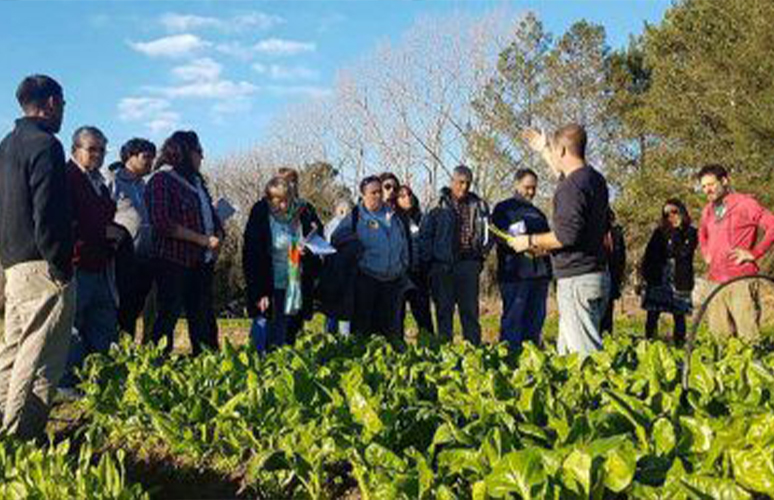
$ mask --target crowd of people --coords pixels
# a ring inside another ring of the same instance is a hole
[[[620,296],[626,261],[623,229],[615,221],[605,177],[586,160],[587,138],[584,127],[572,123],[549,134],[529,129],[522,134],[527,145],[544,160],[557,180],[550,220],[534,203],[540,180],[535,170],[517,170],[513,196],[493,206],[473,191],[474,174],[466,165],[457,166],[435,205],[424,213],[413,190],[390,171],[360,180],[358,200],[338,200],[332,220],[323,225],[314,206],[301,195],[297,170],[283,167],[266,183],[244,227],[242,258],[248,315],[253,319],[251,338],[260,351],[292,343],[316,310],[325,313],[327,331],[362,336],[377,334],[402,339],[409,309],[419,330],[452,340],[456,311],[465,341],[481,344],[480,283],[487,255],[496,247],[498,285],[502,301],[500,339],[516,349],[525,340],[540,345],[551,284],[555,282],[559,317],[558,352],[586,354],[602,348],[602,334],[613,330],[613,305]],[[42,434],[55,388],[72,389],[77,371],[88,354],[107,351],[121,330],[134,335],[139,317],[149,302],[155,303],[156,317],[149,331],[151,342],[166,339],[166,351],[171,353],[177,320],[184,312],[193,354],[218,347],[218,328],[213,303],[214,265],[226,233],[202,172],[203,149],[195,131],[175,131],[159,148],[146,139],[132,139],[120,148],[120,160],[102,172],[108,139],[96,126],[79,127],[73,134],[69,161],[57,137],[66,107],[62,87],[50,77],[37,74],[23,79],[16,93],[23,115],[0,145],[0,260],[6,276],[5,326],[0,351],[0,415],[4,431],[25,438]],[[667,199],[640,266],[647,337],[655,337],[662,312],[674,316],[674,341],[684,341],[694,285],[694,251],[699,248],[715,284],[733,282],[719,294],[710,311],[711,331],[755,342],[760,334],[760,302],[755,282],[735,279],[759,273],[758,263],[774,242],[774,216],[752,197],[732,191],[728,170],[718,164],[703,167],[696,176],[708,200],[697,231],[682,200]]]

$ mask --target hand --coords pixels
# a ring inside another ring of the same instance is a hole
[[[529,238],[527,235],[518,235],[520,236],[515,236],[508,240],[508,244],[516,253],[520,253],[530,249]]]
[[[738,248],[731,251],[731,257],[736,265],[741,265],[748,262],[755,262],[755,258],[751,252],[744,249]]]
[[[546,136],[542,131],[538,131],[534,129],[525,129],[521,134],[522,137],[533,151],[540,153],[545,150],[548,145],[548,141]]]
[[[268,309],[270,304],[270,300],[268,296],[267,296],[260,299],[257,304],[258,309],[261,313],[265,313]]]
[[[220,238],[216,236],[208,236],[204,235],[201,241],[201,245],[209,250],[215,251],[219,250],[221,242]]]

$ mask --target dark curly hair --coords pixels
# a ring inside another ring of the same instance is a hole
[[[201,154],[202,150],[198,135],[193,131],[177,131],[164,141],[158,156],[155,161],[154,170],[166,165],[170,166],[183,175],[190,177],[198,174],[194,168],[191,158],[192,153],[197,152]]]
[[[156,155],[156,147],[151,141],[141,138],[132,138],[125,143],[121,148],[120,153],[121,161],[125,163],[133,156],[144,153],[149,153],[154,156]]]

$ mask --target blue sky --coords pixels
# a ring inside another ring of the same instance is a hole
[[[83,124],[96,125],[108,134],[112,158],[122,143],[135,135],[161,141],[173,128],[197,129],[211,158],[245,151],[264,137],[272,117],[288,105],[328,93],[337,70],[367,55],[381,40],[398,38],[418,17],[459,11],[477,13],[505,6],[516,12],[535,10],[551,33],[561,33],[573,22],[583,18],[605,25],[611,47],[625,45],[631,33],[641,33],[644,22],[658,22],[671,2],[664,0],[562,0],[522,1],[367,0],[201,1],[0,1],[0,68],[0,129],[4,135],[19,113],[14,94],[17,83],[27,74],[44,73],[56,77],[65,88],[67,107],[61,138],[67,147],[72,130]]]

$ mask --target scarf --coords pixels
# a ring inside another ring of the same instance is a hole
[[[301,251],[303,244],[302,230],[300,222],[301,208],[298,203],[293,203],[289,208],[287,213],[282,215],[273,213],[270,215],[280,222],[287,224],[293,229],[290,233],[290,240],[288,245],[287,262],[287,283],[284,308],[284,314],[290,316],[297,314],[303,307],[301,262]]]

